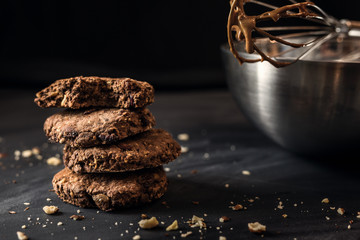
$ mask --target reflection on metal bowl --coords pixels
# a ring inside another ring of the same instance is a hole
[[[308,53],[295,63],[285,68],[275,68],[267,62],[240,65],[230,52],[227,46],[222,46],[222,55],[227,77],[228,86],[236,101],[244,114],[251,122],[271,139],[283,147],[294,152],[307,155],[322,154],[331,154],[360,146],[360,40],[356,37],[348,37],[344,39],[333,39]],[[287,53],[283,58],[295,59],[303,49],[298,49]],[[241,51],[239,45],[239,51],[247,57],[252,57]],[[277,52],[280,46],[276,46]],[[265,43],[270,45],[274,43]]]

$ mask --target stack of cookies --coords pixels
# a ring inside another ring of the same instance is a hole
[[[180,155],[180,146],[166,130],[154,129],[155,120],[151,112],[145,107],[154,101],[154,89],[150,84],[127,78],[75,77],[57,81],[36,94],[35,103],[41,107],[58,107],[69,108],[51,116],[45,121],[44,130],[47,136],[51,141],[65,144],[63,152],[63,157],[65,168],[55,175],[52,182],[56,194],[64,201],[82,207],[97,207],[105,211],[149,202],[162,196],[166,191],[168,182],[162,165],[174,160]]]

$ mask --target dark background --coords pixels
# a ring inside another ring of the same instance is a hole
[[[128,76],[153,83],[157,89],[207,88],[224,86],[224,82],[219,47],[226,42],[226,24],[229,7],[229,0],[136,1],[132,0],[74,1],[67,0],[45,1],[9,0],[2,3],[0,11],[1,37],[0,59],[1,63],[0,80],[3,87],[31,87],[40,88],[59,78],[69,77],[77,75],[95,75],[115,77]],[[339,1],[319,0],[315,2],[329,13],[339,18],[359,19],[357,1],[349,0]]]

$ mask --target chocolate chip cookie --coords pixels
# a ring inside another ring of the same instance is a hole
[[[180,145],[173,139],[169,133],[161,129],[152,129],[145,132],[125,139],[114,145],[105,145],[88,148],[75,148],[65,144],[63,157],[65,166],[77,173],[92,173],[115,172],[131,171],[146,168],[156,167],[174,160],[180,155],[181,149]]]
[[[143,132],[152,128],[155,124],[155,119],[148,109],[135,109],[131,110],[127,109],[109,108],[102,109],[75,110],[68,109],[53,115],[46,119],[44,126],[44,131],[51,141],[67,144],[74,147],[89,147],[104,144],[113,144],[124,138]]]
[[[77,174],[66,168],[57,173],[52,180],[53,187],[57,195],[65,202],[81,207],[97,207],[105,211],[110,211],[116,209],[147,203],[159,198],[166,192],[168,183],[165,172],[161,166],[157,168],[145,169],[137,171],[121,173],[93,174]]]
[[[140,108],[152,103],[154,100],[154,88],[148,83],[135,80],[128,78],[123,78],[89,77],[80,76],[71,78],[63,79],[58,80],[36,94],[35,103],[41,107],[63,107],[75,109],[91,107],[105,107],[128,108]]]

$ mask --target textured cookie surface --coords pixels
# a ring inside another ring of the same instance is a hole
[[[105,145],[88,148],[76,148],[66,145],[65,144],[63,157],[65,166],[75,172],[80,173],[119,172],[136,170],[146,168],[156,167],[169,162],[175,159],[180,155],[181,149],[180,145],[173,139],[169,133],[161,129],[152,129],[145,132],[125,139],[114,145]]]
[[[58,80],[36,94],[35,103],[41,107],[63,107],[75,109],[90,107],[107,107],[130,108],[138,108],[146,106],[154,101],[154,88],[148,83],[126,78],[87,77],[79,76],[71,78]]]
[[[111,144],[117,142],[122,139],[145,131],[151,129],[155,124],[155,119],[148,109],[139,109],[133,110],[113,108],[106,108],[104,109],[74,110],[68,109],[53,115],[46,119],[44,126],[44,130],[49,139],[54,142],[65,143],[71,146],[78,147],[88,147],[103,144]]]
[[[97,207],[105,211],[110,211],[116,209],[137,205],[150,202],[161,197],[166,191],[168,183],[165,172],[162,167],[123,173],[93,174],[76,174],[66,168],[57,173],[52,180],[53,187],[57,195],[65,202],[81,207]]]

